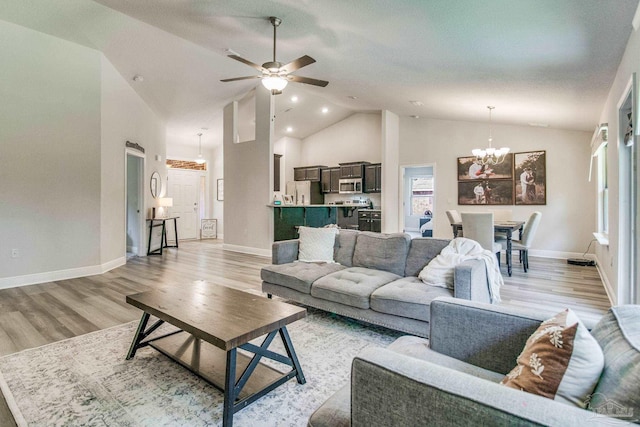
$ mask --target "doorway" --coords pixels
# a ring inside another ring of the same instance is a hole
[[[201,171],[195,170],[170,168],[168,174],[168,197],[173,198],[173,205],[171,208],[171,216],[178,217],[177,221],[178,227],[179,239],[198,239],[200,219],[204,214],[201,210],[201,205],[204,198],[200,196],[205,193],[204,184],[207,181],[201,178],[206,175]],[[175,241],[172,229],[168,233],[168,240]]]
[[[433,165],[418,166],[402,167],[402,192],[403,196],[402,201],[402,220],[401,229],[413,237],[423,236],[428,237],[433,237],[433,218],[435,194],[434,179],[434,169]]]
[[[133,256],[144,256],[146,252],[145,245],[144,214],[144,155],[134,151],[126,150],[125,194],[125,216],[126,220],[125,231],[125,235],[126,246],[125,250],[127,259]]]

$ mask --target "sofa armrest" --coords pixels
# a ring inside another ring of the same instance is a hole
[[[489,303],[491,300],[485,264],[482,260],[468,260],[457,265],[454,271],[454,296],[457,298]]]
[[[293,239],[291,240],[286,240],[274,242],[272,245],[272,264],[284,264],[289,263],[294,261],[298,259],[299,239]]]
[[[592,412],[504,386],[426,361],[379,348],[369,348],[360,353],[353,361],[351,379],[351,419],[353,427],[377,425],[418,426],[437,425],[519,425],[581,426],[597,424],[599,416]]]
[[[439,297],[430,304],[430,348],[438,352],[495,372],[506,374],[515,366],[517,357],[521,352],[528,338],[539,326],[541,322],[555,315],[557,311],[535,310],[483,303],[452,298]]]

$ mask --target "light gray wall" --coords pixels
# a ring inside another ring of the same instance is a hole
[[[149,185],[151,174],[157,170],[163,179],[162,195],[166,192],[167,174],[165,164],[166,151],[165,132],[165,125],[138,95],[129,84],[103,55],[101,65],[102,76],[101,117],[101,198],[100,216],[101,220],[101,265],[123,257],[126,243],[125,236],[125,172],[126,168],[125,145],[126,140],[139,144],[145,148],[143,188],[145,218],[150,217],[150,211],[156,201],[151,197]],[[161,160],[155,161],[155,155],[161,155]]]
[[[300,164],[287,164],[288,167],[319,165],[336,166],[341,163],[360,161],[380,162],[382,157],[381,150],[381,113],[356,113],[343,120],[308,137],[303,139]]]
[[[29,275],[56,270],[71,269],[100,264],[100,170],[100,92],[101,54],[96,51],[0,20],[0,56],[1,60],[0,99],[0,278]],[[19,258],[11,258],[12,248],[19,249]]]
[[[147,150],[147,171],[144,178],[147,183],[151,174],[149,161],[157,154],[164,156],[164,139],[165,127],[100,52],[26,28],[0,21],[0,56],[3,62],[0,83],[0,236],[0,287],[15,286],[100,273],[125,262],[126,245],[125,178],[125,140],[141,143]],[[146,208],[152,207],[150,194],[145,193]],[[10,251],[16,248],[20,256],[12,259]]]
[[[640,78],[640,32],[633,30],[601,115],[600,123],[609,123],[608,163],[609,189],[609,246],[596,244],[596,256],[599,268],[614,304],[625,303],[628,296],[626,286],[620,286],[619,283],[628,284],[629,280],[624,276],[624,272],[621,268],[619,254],[623,253],[626,249],[620,225],[629,214],[628,210],[621,209],[620,206],[628,206],[621,194],[619,182],[621,170],[619,166],[621,150],[625,150],[624,144],[620,142],[618,119],[618,104],[626,93],[627,86],[633,73],[639,73],[637,77]],[[597,231],[597,224],[594,219],[591,231]],[[594,176],[597,176],[595,164],[597,163],[594,158]],[[640,95],[640,88],[636,87],[636,95]],[[592,209],[597,210],[597,204],[595,200]],[[594,200],[598,188],[594,188]],[[593,123],[595,127],[599,123]],[[638,264],[638,258],[634,261]]]
[[[494,145],[510,147],[513,152],[546,150],[547,171],[547,205],[531,206],[511,206],[514,219],[526,220],[533,211],[542,211],[542,220],[531,250],[539,255],[556,257],[581,255],[591,241],[595,218],[595,208],[594,183],[588,183],[591,132],[587,132],[507,125],[494,125],[493,130]],[[463,211],[486,210],[486,207],[462,206],[457,205],[457,157],[469,156],[472,149],[487,145],[488,129],[487,123],[476,123],[430,119],[404,118],[400,118],[400,165],[411,165],[434,164],[435,190],[434,237],[451,238],[452,234],[445,212],[448,208]]]
[[[242,143],[234,143],[234,124],[235,116],[233,103],[224,108],[224,129],[223,133],[224,161],[224,182],[225,190],[224,211],[225,227],[224,236],[225,240],[224,247],[232,250],[269,255],[273,239],[273,208],[267,206],[272,203],[273,193],[273,124],[271,119],[272,104],[271,93],[259,86],[256,90],[256,140]]]

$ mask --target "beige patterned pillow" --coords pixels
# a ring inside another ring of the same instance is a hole
[[[602,350],[594,338],[571,310],[567,309],[542,323],[538,329],[529,337],[524,349],[517,359],[517,366],[500,382],[504,385],[584,408],[588,397],[592,392],[602,372],[604,361]]]
[[[322,262],[333,263],[334,250],[335,240],[338,229],[333,227],[329,228],[318,228],[301,226],[298,231],[299,233],[299,247],[298,260],[305,262]]]

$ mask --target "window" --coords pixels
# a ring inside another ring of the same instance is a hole
[[[605,141],[599,148],[595,154],[598,160],[598,232],[604,235],[608,235],[608,226],[609,222],[608,211],[608,176],[607,157],[608,145]]]
[[[420,216],[424,215],[424,212],[428,210],[433,211],[433,177],[426,178],[420,177],[411,178],[411,216]]]

